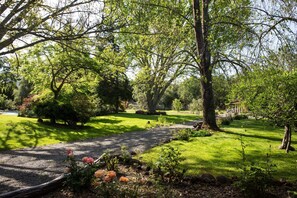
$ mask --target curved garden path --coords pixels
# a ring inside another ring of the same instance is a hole
[[[65,169],[66,149],[73,149],[76,158],[80,159],[85,156],[90,156],[96,158],[106,151],[107,149],[115,153],[119,152],[122,145],[126,145],[130,151],[142,152],[172,138],[172,132],[177,129],[184,128],[191,128],[193,125],[193,121],[185,124],[178,124],[167,127],[161,127],[155,128],[145,131],[140,131],[124,133],[123,134],[80,141],[69,143],[63,143],[40,147],[5,151],[0,151],[0,195],[3,193],[27,187],[38,185],[49,181],[61,175]]]

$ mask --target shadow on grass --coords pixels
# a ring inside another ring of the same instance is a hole
[[[187,121],[197,120],[201,118],[200,117],[196,115],[162,115],[162,117],[166,118],[166,121],[170,123],[181,123]],[[121,113],[117,114],[112,115],[116,117],[117,117],[137,119],[147,120],[151,120],[158,121],[158,117],[159,119],[160,115],[144,115],[140,114],[124,113]]]
[[[106,125],[100,125],[96,127],[90,126],[78,126],[74,128],[66,125],[59,124],[51,125],[47,122],[41,123],[27,122],[23,121],[25,122],[11,123],[7,124],[6,134],[0,138],[0,150],[6,150],[18,148],[23,148],[28,147],[33,148],[44,145],[57,143],[62,142],[73,142],[73,141],[89,139],[98,137],[107,136],[129,132],[133,131],[146,130],[143,128],[141,128],[135,125],[129,126],[112,124]]]

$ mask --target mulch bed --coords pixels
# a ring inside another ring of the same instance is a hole
[[[216,178],[209,174],[192,177],[186,177],[175,183],[161,183],[156,181],[157,179],[150,170],[150,168],[137,161],[134,161],[129,164],[120,164],[117,173],[117,177],[124,176],[129,178],[129,183],[121,184],[119,188],[125,189],[129,189],[134,193],[137,185],[137,193],[136,197],[178,197],[197,198],[195,197],[212,198],[240,198],[244,197],[240,190],[232,185],[232,184],[237,178],[229,179],[222,176]],[[98,193],[98,190],[93,187],[88,188],[81,192],[74,192],[67,187],[62,187],[41,197],[46,198],[78,198],[101,197],[108,197]],[[276,182],[272,187],[268,189],[266,195],[255,195],[252,197],[271,197],[288,198],[288,190],[292,190],[296,191],[297,185],[284,182]],[[132,197],[132,195],[126,194],[125,196],[121,195],[110,195],[109,197]]]

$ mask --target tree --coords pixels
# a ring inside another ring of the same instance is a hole
[[[292,130],[296,125],[297,115],[297,100],[296,96],[297,92],[297,71],[288,71],[273,67],[264,69],[256,69],[241,77],[239,81],[233,90],[233,97],[239,99],[246,104],[250,111],[251,111],[256,115],[262,116],[272,121],[279,126],[284,126],[285,132],[280,149],[286,149],[287,152],[293,149],[290,144],[291,144],[291,140]]]
[[[99,83],[97,89],[97,93],[99,97],[103,102],[104,104],[108,104],[112,106],[115,113],[118,113],[119,111],[121,101],[128,101],[132,99],[132,88],[126,75],[117,71],[115,74],[111,73],[106,74],[101,78],[103,78]]]
[[[182,108],[182,104],[180,100],[178,99],[174,99],[172,103],[172,109],[173,109],[179,112]]]
[[[16,83],[17,79],[16,75],[14,74],[7,58],[0,58],[0,95],[3,96],[4,96],[8,99],[12,100],[14,99],[13,92],[16,87]]]
[[[247,38],[248,29],[243,22],[248,19],[250,14],[249,9],[241,9],[245,6],[249,6],[249,1],[245,0],[233,2],[234,1],[221,1],[199,0],[193,0],[193,6],[192,4],[194,25],[193,26],[195,34],[196,48],[196,57],[197,68],[200,74],[202,98],[203,102],[203,124],[204,126],[214,130],[218,130],[216,122],[214,101],[213,84],[212,73],[217,63],[228,62],[236,65],[240,65],[241,61],[236,59],[232,60],[232,56],[228,56],[222,53],[226,52],[229,53],[232,46],[239,46],[240,42]]]
[[[148,110],[149,113],[155,113],[157,106],[166,90],[175,79],[184,72],[188,60],[187,55],[182,52],[187,47],[189,28],[184,27],[186,26],[183,19],[173,16],[167,9],[167,12],[162,12],[158,6],[155,6],[157,2],[164,6],[167,4],[172,4],[176,3],[177,7],[182,5],[182,3],[178,1],[171,2],[165,1],[156,1],[144,2],[140,1],[130,3],[126,2],[122,7],[129,6],[131,12],[125,13],[127,18],[134,17],[136,25],[133,24],[126,28],[122,29],[119,35],[119,39],[131,61],[133,67],[139,71],[134,81],[134,97],[138,102],[145,101],[145,106]],[[121,34],[121,32],[130,32],[130,34]]]
[[[62,1],[30,0],[23,0],[19,1],[15,0],[2,0],[4,1],[0,6],[0,55],[4,55],[9,53],[13,53],[20,50],[42,42],[50,41],[54,41],[58,42],[68,40],[73,40],[87,36],[92,36],[102,32],[109,31],[116,29],[113,25],[116,23],[111,22],[108,17],[113,15],[105,15],[103,11],[104,9],[103,3],[95,0],[72,0]],[[120,25],[117,19],[117,25]]]
[[[222,75],[214,75],[213,78],[214,99],[214,103],[216,108],[221,109],[225,109],[226,106],[225,106],[228,101],[228,95],[231,89],[231,79],[229,79],[225,76],[221,74]]]
[[[179,99],[180,99],[183,104],[185,108],[188,108],[190,103],[195,99],[201,98],[201,93],[200,80],[198,77],[192,76],[191,77],[186,79],[180,83],[177,91]]]
[[[70,95],[66,92],[76,92],[76,95],[80,93],[82,88],[87,81],[88,73],[96,67],[96,63],[89,55],[80,53],[76,50],[58,44],[48,43],[42,43],[31,48],[27,54],[22,56],[22,60],[19,62],[21,66],[19,69],[22,76],[31,83],[33,84],[35,93],[39,94],[46,93],[48,89],[52,93],[47,95],[39,108],[38,112],[45,112],[40,108],[51,108],[47,110],[52,112],[45,115],[51,116],[51,122],[55,124],[57,117],[59,111],[62,114],[60,102],[63,102],[63,98],[66,95]],[[74,106],[70,104],[71,99],[67,99],[62,105],[65,109],[64,115],[71,117],[72,112],[74,112]],[[83,45],[79,47],[74,45],[75,49],[81,49],[82,50],[88,46]],[[69,41],[67,45],[70,45]],[[44,113],[38,113],[44,115]],[[74,121],[72,124],[75,125]],[[68,121],[70,123],[69,118]]]

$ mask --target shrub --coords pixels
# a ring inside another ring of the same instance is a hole
[[[224,118],[219,118],[218,121],[218,125],[230,125],[232,121],[232,118],[230,117],[222,117]]]
[[[166,117],[165,117],[161,115],[158,117],[158,123],[160,123],[160,125],[166,125],[167,121]]]
[[[191,137],[205,137],[213,135],[207,130],[200,130],[198,131],[193,131],[191,135]]]
[[[178,99],[174,99],[172,103],[172,108],[177,111],[179,112],[182,108],[182,104],[180,100]]]
[[[6,99],[8,98],[4,95],[0,95],[0,109],[4,110],[8,109],[9,110],[15,109],[15,105],[13,101],[9,99]]]
[[[66,162],[68,163],[67,170],[68,174],[66,175],[66,179],[65,184],[70,187],[73,191],[81,191],[86,188],[88,188],[91,184],[93,178],[94,172],[95,172],[97,168],[94,162],[93,158],[88,157],[84,157],[81,161],[77,161],[75,160],[73,151],[69,149],[68,151],[67,149],[67,155]]]
[[[183,176],[186,170],[182,169],[180,164],[183,159],[181,156],[181,154],[178,149],[173,148],[172,146],[167,146],[169,147],[163,148],[162,147],[161,154],[155,165],[158,171],[159,176],[160,176],[162,181],[166,182],[167,181],[169,182],[176,181],[180,180]]]
[[[119,161],[117,157],[111,155],[110,152],[111,151],[107,151],[102,155],[102,159],[105,164],[105,165],[107,169],[108,170],[112,170],[117,171],[118,169],[118,167]]]
[[[89,118],[94,115],[94,112],[92,108],[92,104],[88,99],[80,97],[75,97],[71,99],[73,100],[63,102],[53,101],[48,100],[42,101],[37,102],[35,105],[34,111],[40,119],[41,118],[50,118],[52,123],[55,123],[55,120],[62,120],[70,126],[76,126],[79,121],[82,125],[84,124],[91,119]]]
[[[24,117],[36,117],[36,114],[34,110],[35,106],[35,103],[37,99],[35,98],[38,96],[30,95],[32,96],[28,96],[28,97],[23,99],[23,103],[18,108],[19,112],[19,116]]]
[[[193,113],[199,113],[200,110],[201,112],[203,108],[202,105],[202,99],[193,99],[189,106],[189,110]]]
[[[189,141],[190,138],[192,133],[192,129],[185,128],[187,129],[182,129],[178,131],[175,135],[175,138],[179,140]]]
[[[237,120],[248,119],[248,116],[246,115],[238,115],[240,114],[234,116],[234,120]]]

